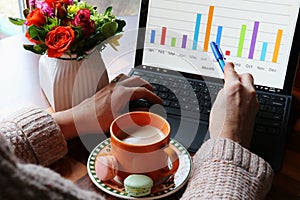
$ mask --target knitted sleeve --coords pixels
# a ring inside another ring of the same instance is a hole
[[[66,155],[67,151],[67,145],[63,135],[59,127],[53,119],[52,116],[45,111],[41,109],[33,107],[35,108],[26,108],[18,111],[12,115],[8,117],[6,121],[0,123],[0,134],[2,134],[11,147],[13,152],[19,159],[25,163],[31,163],[43,165],[48,165],[56,161]]]
[[[273,172],[269,164],[261,158],[251,152],[232,140],[221,138],[216,139],[211,139],[204,143],[197,153],[195,154],[193,162],[193,172],[190,178],[186,191],[183,195],[182,199],[196,199],[194,200],[204,199],[264,199],[271,187]]]
[[[83,190],[78,187],[72,182],[68,180],[62,178],[60,175],[49,169],[38,165],[28,164],[23,164],[19,163],[14,154],[10,151],[10,147],[2,135],[0,133],[0,186],[1,190],[0,195],[0,199],[28,199],[32,200],[37,199],[60,200],[102,200],[107,199],[107,196],[101,196],[93,192]]]

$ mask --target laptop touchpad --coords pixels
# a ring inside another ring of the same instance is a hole
[[[171,128],[171,138],[172,138],[179,142],[188,149],[188,151],[192,152],[196,152],[200,147],[204,141],[205,141],[209,138],[208,123],[203,123],[196,120],[189,119],[185,118],[181,118],[176,116],[168,115],[167,119],[170,124]]]

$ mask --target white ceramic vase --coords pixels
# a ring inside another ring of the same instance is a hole
[[[68,109],[78,104],[95,93],[109,83],[108,75],[106,69],[106,68],[101,56],[101,53],[95,47],[89,54],[86,58],[80,61],[75,60],[75,57],[71,57],[68,55],[64,55],[60,58],[51,58],[46,55],[41,55],[39,62],[39,73],[40,85],[43,91],[54,111],[59,111]]]

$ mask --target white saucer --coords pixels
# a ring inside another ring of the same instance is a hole
[[[179,143],[171,138],[170,147],[174,148],[178,155],[179,159],[179,167],[173,178],[172,178],[164,183],[152,188],[152,192],[150,195],[142,197],[133,197],[128,195],[125,191],[124,186],[117,181],[113,180],[107,181],[102,181],[96,176],[95,167],[95,162],[96,158],[99,153],[108,152],[111,150],[110,139],[106,139],[94,148],[90,155],[88,159],[87,166],[89,176],[95,185],[102,190],[107,193],[111,195],[119,198],[128,199],[156,199],[168,196],[174,193],[184,186],[188,179],[190,175],[192,167],[192,161],[190,156],[187,150]]]

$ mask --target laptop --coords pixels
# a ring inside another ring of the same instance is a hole
[[[214,40],[221,48],[227,60],[233,62],[238,73],[251,73],[254,77],[260,109],[257,115],[250,150],[269,162],[275,171],[280,169],[283,158],[292,100],[292,88],[298,63],[300,42],[299,0],[292,0],[283,2],[278,0],[252,1],[234,0],[229,3],[224,1],[168,0],[142,0],[140,5],[139,28],[135,58],[135,65],[129,74],[133,76],[139,76],[152,84],[155,92],[163,99],[162,105],[151,106],[147,101],[141,100],[134,102],[131,106],[149,106],[151,111],[155,112],[167,118],[171,126],[171,137],[185,146],[191,153],[196,152],[209,137],[208,127],[210,110],[218,92],[224,86],[223,74],[218,64],[214,59],[209,43]]]

